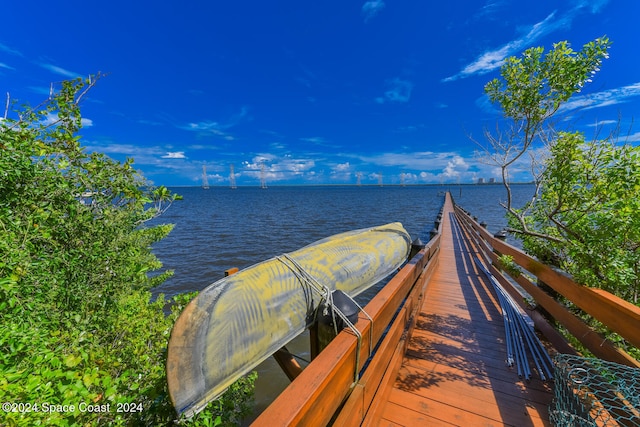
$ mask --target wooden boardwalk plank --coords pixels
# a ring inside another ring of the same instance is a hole
[[[429,408],[425,403],[424,405],[420,402],[410,401],[405,401],[399,405],[391,401],[388,403],[390,411],[384,416],[388,417],[381,420],[379,426],[425,426],[432,427],[437,426],[450,427],[456,425],[437,418],[437,408]]]
[[[519,379],[515,369],[505,366],[506,351],[503,320],[498,302],[490,283],[474,263],[475,249],[465,238],[454,217],[451,201],[448,197],[443,214],[443,230],[439,265],[429,285],[399,373],[383,409],[380,426],[412,426],[416,425],[443,426],[495,426],[510,425],[520,427],[549,425],[548,408],[552,398],[551,385],[534,378],[529,383]]]

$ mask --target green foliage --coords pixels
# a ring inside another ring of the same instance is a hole
[[[171,275],[172,271],[160,271],[161,265],[149,248],[171,231],[172,225],[145,226],[145,222],[161,213],[178,198],[163,187],[151,188],[133,167],[133,161],[117,162],[102,154],[84,152],[77,134],[82,125],[79,102],[97,80],[93,78],[62,83],[58,93],[36,108],[24,107],[15,112],[16,117],[0,121],[0,344],[0,402],[14,402],[16,411],[1,414],[8,425],[160,425],[173,423],[176,416],[167,396],[165,367],[166,347],[172,325],[191,295],[174,299],[172,315],[164,316],[165,299],[161,296],[152,302],[150,290]],[[243,392],[218,405],[232,405],[233,409],[205,414],[192,425],[203,425],[212,420],[238,419],[253,388],[250,378],[240,387]]]
[[[530,229],[555,237],[559,242],[552,243],[547,239],[525,236],[523,240],[526,249],[540,257],[554,260],[555,264],[573,275],[578,282],[594,287],[602,288],[628,301],[638,303],[640,286],[640,148],[632,145],[618,145],[609,140],[585,142],[583,134],[561,132],[553,145],[544,175],[543,191],[540,198],[531,209],[528,219]]]
[[[584,84],[590,81],[590,77],[598,71],[603,59],[608,57],[607,50],[611,43],[606,36],[585,44],[581,51],[575,52],[566,41],[555,43],[552,49],[545,56],[543,47],[528,48],[520,57],[508,57],[501,69],[502,80],[494,79],[485,85],[485,91],[492,102],[499,103],[505,116],[516,120],[526,120],[531,126],[530,131],[537,131],[544,120],[552,116],[575,92],[579,92]]]
[[[607,37],[602,37],[584,45],[580,51],[574,51],[566,41],[554,44],[553,49],[545,54],[542,47],[529,48],[519,57],[508,57],[501,68],[502,79],[495,79],[487,83],[484,89],[491,102],[499,104],[506,120],[509,124],[507,132],[496,127],[496,134],[485,130],[485,136],[489,143],[488,147],[482,147],[487,162],[500,167],[507,191],[507,209],[511,215],[516,213],[511,210],[511,191],[508,184],[510,167],[537,144],[544,144],[553,139],[553,129],[547,127],[547,122],[573,94],[580,91],[584,84],[590,82],[592,76],[598,72],[603,60],[608,57],[608,49],[611,44]],[[534,154],[532,158],[532,173],[536,182],[540,179],[536,168],[539,161]]]
[[[519,267],[515,262],[512,256],[508,255],[501,255],[498,257],[498,261],[500,268],[507,272],[510,276],[514,278],[518,278],[522,273]]]
[[[500,105],[506,119],[512,122],[512,131],[504,141],[501,137],[489,138],[490,144],[495,151],[490,157],[502,168],[504,178],[515,161],[526,153],[531,154],[535,188],[531,201],[518,210],[511,205],[511,188],[505,178],[508,200],[506,206],[510,230],[520,237],[526,250],[543,262],[558,267],[574,276],[576,281],[585,285],[604,289],[628,301],[639,304],[640,297],[640,149],[631,145],[617,143],[613,137],[587,142],[582,133],[559,131],[548,125],[549,121],[565,102],[598,72],[611,44],[605,36],[584,45],[581,51],[575,53],[566,42],[556,43],[545,56],[542,48],[530,48],[519,58],[508,58],[501,70],[502,80],[495,79],[484,87],[490,99]],[[575,308],[576,313],[614,342],[625,348],[623,340]],[[534,153],[535,142],[544,143],[545,156]],[[637,349],[626,347],[634,356],[639,354]]]
[[[257,377],[257,372],[252,372],[231,385],[221,398],[209,404],[206,409],[195,416],[189,421],[190,425],[203,426],[221,426],[230,427],[240,425],[244,417],[251,413],[252,408],[249,403],[252,402],[253,396],[254,384]]]

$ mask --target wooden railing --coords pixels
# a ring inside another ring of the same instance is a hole
[[[371,321],[361,313],[355,326],[363,336],[359,346],[357,336],[351,330],[345,329],[313,360],[254,422],[253,426],[287,425],[318,426],[330,423],[334,425],[361,425],[366,419],[374,420],[379,408],[372,404],[376,395],[390,388],[384,386],[395,379],[406,348],[407,337],[415,324],[416,311],[420,307],[425,287],[437,264],[442,226],[437,222],[438,232],[421,251],[416,254],[364,308]],[[362,366],[356,366],[356,360],[369,362],[363,373]],[[370,343],[375,350],[373,355],[369,355]],[[361,376],[355,382],[356,374],[362,372]]]
[[[497,258],[501,255],[510,255],[514,262],[528,273],[510,277],[535,300],[536,304],[541,307],[562,325],[592,353],[599,358],[635,367],[640,367],[640,362],[613,344],[586,324],[578,317],[533,282],[536,278],[573,303],[585,312],[625,339],[633,346],[640,347],[640,308],[604,290],[579,285],[570,278],[545,265],[505,242],[493,236],[460,208],[455,207],[456,216],[464,227],[468,236],[475,242],[490,267],[490,271],[502,285],[531,317],[537,326],[551,341],[558,350],[569,353],[575,352],[537,310],[530,307],[525,301],[523,296],[507,277],[509,273],[504,269],[497,268],[500,264]]]

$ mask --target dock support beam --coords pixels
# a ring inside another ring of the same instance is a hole
[[[288,377],[291,382],[302,372],[302,368],[285,346],[274,353],[273,356],[276,361],[281,368]]]

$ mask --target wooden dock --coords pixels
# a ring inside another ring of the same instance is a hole
[[[447,194],[437,232],[422,250],[412,258],[364,308],[369,316],[360,315],[356,327],[360,333],[359,337],[346,328],[311,362],[255,421],[253,426],[474,426],[548,426],[553,383],[540,381],[535,373],[529,382],[519,378],[515,367],[508,367],[503,316],[492,283],[476,265],[476,257],[485,262],[492,275],[530,317],[547,340],[549,351],[572,354],[576,352],[538,310],[543,309],[597,357],[640,369],[640,362],[605,339],[531,281],[535,277],[635,345],[640,345],[640,308],[602,290],[585,287],[490,234],[466,213],[453,205],[451,195]],[[509,255],[525,274],[508,277],[496,266],[500,254]],[[535,300],[535,306],[526,305],[519,289],[523,289]],[[368,360],[369,365],[362,374],[359,361]],[[372,344],[378,347],[371,353]]]
[[[380,419],[370,423],[382,426],[500,426],[507,425],[520,427],[549,425],[548,408],[552,398],[551,384],[545,383],[534,377],[529,383],[519,379],[514,369],[506,366],[506,352],[504,326],[499,304],[490,282],[474,261],[476,250],[455,219],[450,197],[444,205],[440,260],[432,278],[428,284],[400,370],[391,390],[379,394],[388,398],[382,406]]]

